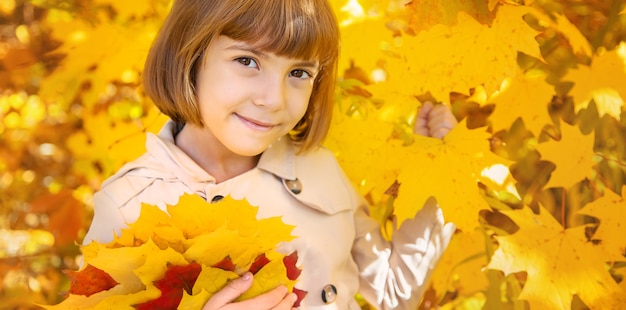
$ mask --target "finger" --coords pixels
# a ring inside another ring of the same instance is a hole
[[[434,138],[441,139],[445,137],[451,130],[450,128],[445,127],[441,127],[434,130],[431,130],[429,133],[430,136]]]
[[[289,293],[275,308],[274,306],[273,310],[285,310],[296,309],[293,306],[297,299],[297,295],[294,293]]]
[[[429,128],[429,136],[437,138],[442,138],[450,132],[457,124],[456,119],[448,117],[437,120],[430,121],[428,128]]]
[[[429,136],[429,133],[430,131],[427,125],[427,122],[428,121],[417,118],[419,119],[416,119],[416,124],[415,124],[413,132],[416,134],[424,136]]]
[[[456,119],[448,106],[442,104],[436,106],[432,108],[432,110],[429,114],[429,118],[428,116],[429,121],[437,121],[452,120],[456,121]]]
[[[252,274],[248,272],[241,277],[232,281],[222,289],[213,295],[205,305],[202,310],[208,310],[219,309],[232,302],[241,295],[249,289],[253,283]]]
[[[434,105],[432,102],[428,101],[426,101],[418,110],[418,118],[427,119],[429,114],[430,114],[432,109],[433,109]]]
[[[443,105],[440,105],[433,108],[433,110],[430,114],[430,118],[428,121],[429,135],[436,138],[442,138],[450,132],[451,130],[458,122],[447,106]]]
[[[286,303],[282,304],[285,300],[291,298],[288,289],[283,285],[281,285],[268,292],[247,300],[231,304],[233,309],[291,309],[296,299],[292,300],[288,307],[285,308]],[[275,308],[281,305],[283,306],[280,308]]]
[[[428,136],[429,132],[428,123],[429,115],[433,107],[433,104],[427,100],[418,110],[418,111],[414,128],[414,133],[424,136]]]

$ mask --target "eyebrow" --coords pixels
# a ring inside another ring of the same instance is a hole
[[[230,45],[225,49],[228,50],[235,50],[249,52],[258,55],[263,58],[268,58],[267,53],[266,53],[251,46],[246,44],[237,43],[235,44]]]
[[[226,50],[234,50],[243,51],[255,54],[262,58],[268,58],[268,53],[257,49],[249,45],[240,43],[237,43],[226,47]],[[296,63],[296,67],[305,67],[317,70],[319,69],[319,61],[300,61]]]

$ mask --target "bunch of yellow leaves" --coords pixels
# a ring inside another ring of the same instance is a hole
[[[297,253],[285,255],[276,251],[277,244],[294,239],[291,234],[293,226],[286,225],[278,217],[256,219],[257,209],[243,200],[237,200],[227,197],[218,203],[210,203],[195,195],[182,195],[177,205],[167,207],[167,213],[155,206],[143,204],[139,219],[108,244],[94,242],[81,247],[84,258],[84,265],[81,270],[68,272],[71,282],[68,299],[57,305],[43,307],[52,309],[200,309],[214,293],[220,290],[230,281],[249,271],[255,274],[253,286],[238,300],[245,300],[268,291],[279,285],[285,285],[299,296],[297,305],[307,292],[293,288],[301,270],[296,267]]]

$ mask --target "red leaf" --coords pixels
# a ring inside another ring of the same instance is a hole
[[[249,270],[252,274],[255,274],[263,267],[268,263],[270,262],[268,258],[266,257],[264,253],[257,257],[250,267]]]
[[[300,270],[296,265],[298,258],[297,252],[294,252],[289,255],[283,258],[283,262],[287,270],[287,278],[290,280],[296,280],[299,276],[301,272],[301,268]]]
[[[297,289],[299,288],[294,287],[293,289],[293,293],[294,293],[297,295],[297,299],[293,306],[294,307],[299,307],[301,302],[305,297],[308,293],[308,291]]]
[[[154,282],[155,286],[161,290],[161,296],[157,299],[137,305],[135,308],[141,310],[156,310],[177,309],[183,295],[183,290],[190,294],[199,274],[200,274],[202,267],[197,263],[193,262],[185,266],[170,266],[162,279]]]
[[[104,271],[88,264],[82,271],[73,271],[69,270],[65,271],[71,282],[68,294],[89,296],[102,291],[108,290],[118,284],[111,276]]]
[[[223,260],[213,265],[212,267],[218,268],[227,271],[235,271],[235,266],[230,257],[228,255],[227,257],[223,259]]]

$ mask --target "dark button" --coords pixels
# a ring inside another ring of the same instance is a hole
[[[327,284],[323,289],[321,293],[321,296],[324,303],[327,304],[333,303],[336,299],[337,295],[337,290],[335,286],[331,284]]]
[[[302,189],[302,185],[300,181],[296,178],[295,180],[284,180],[284,183],[287,187],[293,194],[297,194],[301,193]]]
[[[211,201],[212,203],[216,203],[220,201],[225,197],[221,195],[217,195],[213,197]]]

